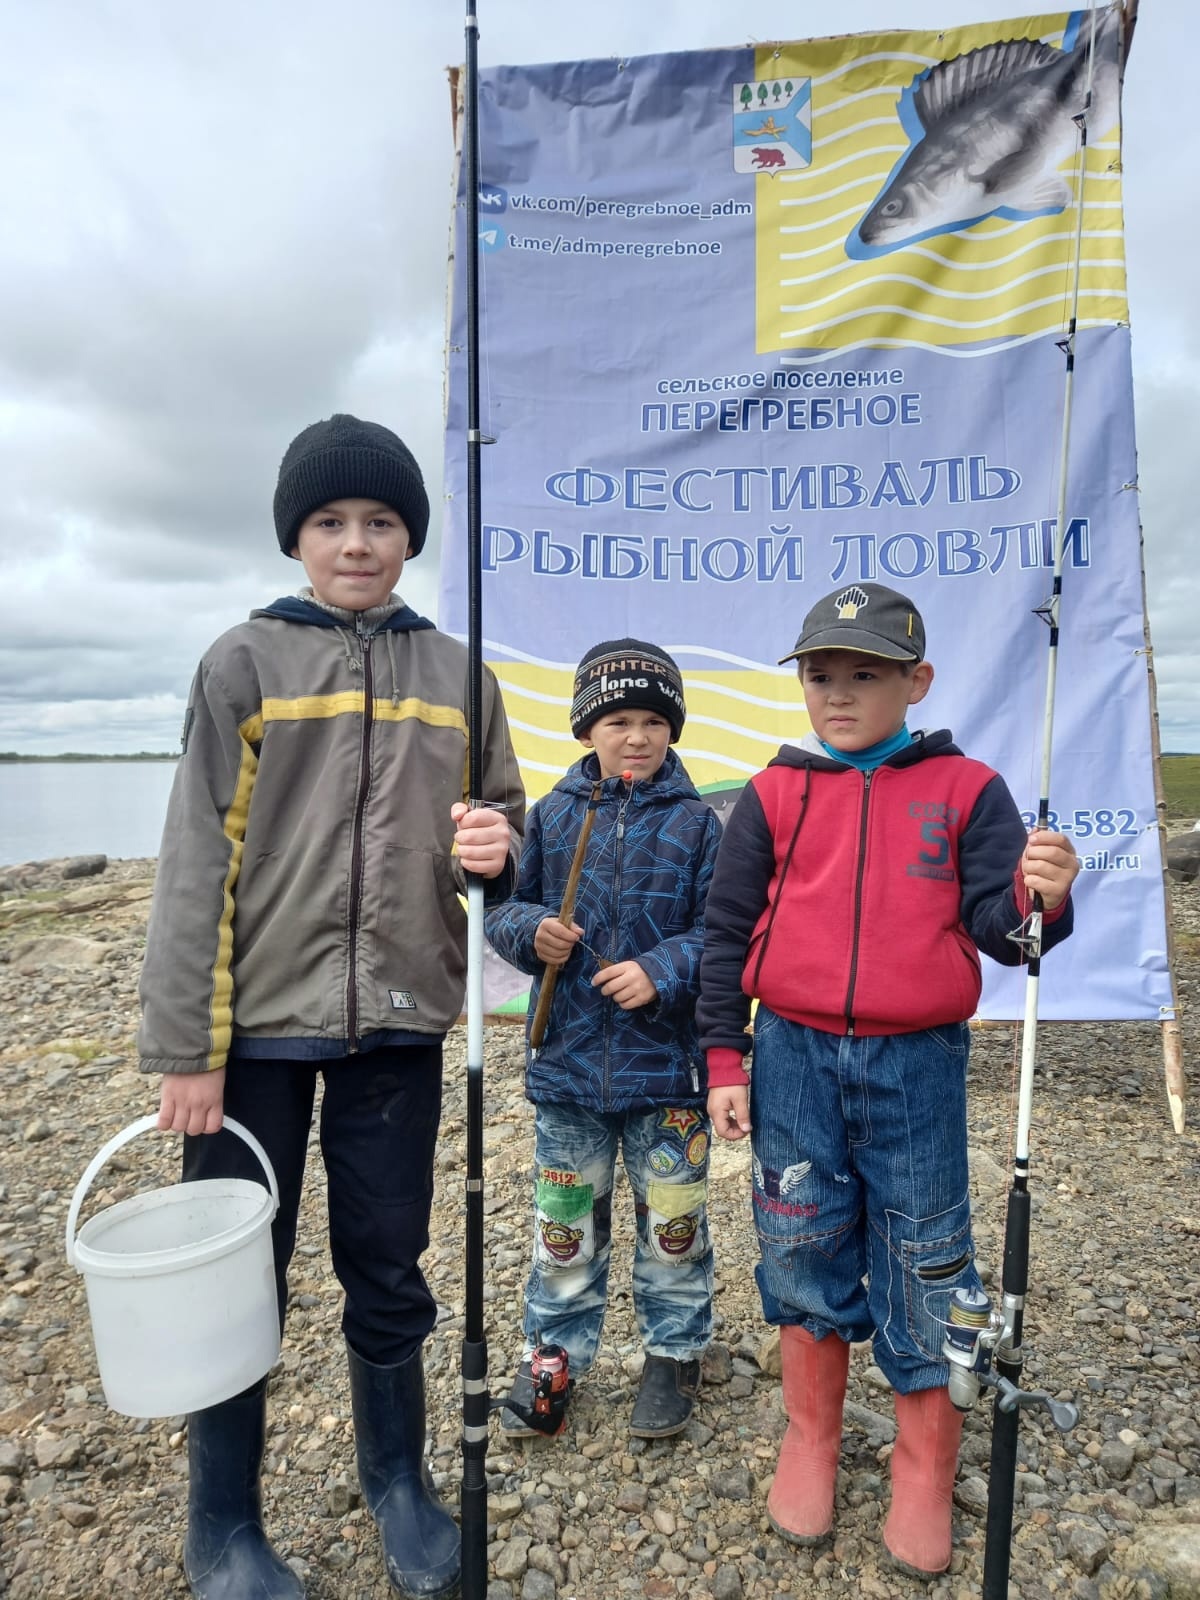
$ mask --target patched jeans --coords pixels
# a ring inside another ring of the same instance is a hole
[[[662,1107],[648,1111],[602,1114],[572,1104],[538,1104],[536,1110],[533,1267],[527,1284],[523,1325],[526,1353],[540,1342],[565,1346],[573,1375],[582,1376],[593,1364],[603,1327],[610,1262],[614,1171],[619,1146],[633,1193],[637,1231],[632,1281],[638,1328],[647,1354],[683,1360],[699,1356],[711,1338],[713,1258],[706,1211],[710,1135],[708,1118],[698,1109]]]
[[[966,1108],[967,1026],[959,1023],[907,1034],[863,1038],[823,1033],[780,1017],[760,1004],[756,1012],[751,1090],[754,1214],[761,1258],[756,1275],[767,1322],[803,1326],[819,1338],[830,1331],[848,1342],[873,1338],[875,1360],[896,1390],[905,1394],[946,1384],[949,1371],[940,1353],[952,1290],[979,1286],[970,1228]]]

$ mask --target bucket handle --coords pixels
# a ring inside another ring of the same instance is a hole
[[[76,1224],[82,1203],[94,1179],[110,1157],[126,1144],[143,1133],[158,1128],[158,1114],[150,1114],[136,1121],[110,1139],[97,1153],[84,1172],[74,1192],[67,1217],[65,1234],[66,1256],[69,1264],[75,1266]],[[223,1121],[223,1126],[240,1137],[248,1146],[263,1167],[272,1201],[272,1217],[278,1211],[279,1194],[274,1170],[265,1150],[255,1136],[245,1126],[227,1115]]]

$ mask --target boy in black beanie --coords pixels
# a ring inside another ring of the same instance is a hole
[[[280,550],[303,563],[310,586],[264,608],[217,640],[202,660],[193,685],[159,862],[142,979],[141,1068],[163,1074],[159,1127],[185,1133],[184,1178],[261,1177],[244,1143],[220,1128],[226,1113],[248,1127],[265,1147],[277,1176],[281,1204],[272,1229],[281,1326],[318,1073],[324,1080],[320,1122],[333,1264],[345,1293],[343,1315],[361,1486],[381,1532],[389,1580],[400,1594],[434,1599],[459,1593],[459,1530],[435,1496],[424,1460],[425,1410],[421,1347],[435,1320],[435,1305],[419,1266],[427,1241],[442,1082],[442,1041],[463,1005],[465,917],[456,892],[466,870],[487,878],[490,898],[503,898],[512,884],[524,805],[500,695],[486,676],[482,808],[464,806],[466,650],[404,604],[392,588],[425,541],[430,510],[419,466],[389,429],[341,414],[303,430],[284,455],[273,506]],[[183,1566],[196,1600],[297,1600],[304,1586],[265,1539],[259,1494],[267,1377],[244,1392],[189,1417],[189,1515]]]
[[[630,638],[599,644],[585,655],[575,676],[571,730],[588,751],[533,809],[515,896],[486,917],[487,936],[501,957],[536,978],[528,1012],[532,1020],[547,970],[557,974],[543,1045],[527,1053],[526,1094],[536,1107],[534,1259],[525,1297],[524,1352],[512,1398],[525,1407],[533,1401],[530,1356],[538,1343],[561,1344],[578,1379],[594,1361],[605,1313],[615,1158],[620,1145],[635,1204],[637,1228],[632,1294],[647,1359],[629,1427],[638,1437],[666,1437],[685,1427],[700,1384],[700,1358],[711,1336],[712,1254],[706,1215],[709,1125],[704,1108],[703,1067],[694,1020],[705,899],[716,856],[720,825],[669,746],[680,738],[686,710],[679,668],[664,650]],[[575,914],[568,924],[559,919],[565,888],[588,811],[594,818],[581,870]],[[501,1423],[510,1437],[529,1432],[515,1412],[505,1411]]]

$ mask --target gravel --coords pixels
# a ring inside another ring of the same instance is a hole
[[[100,1389],[81,1281],[63,1258],[65,1209],[84,1166],[108,1136],[155,1105],[156,1086],[135,1070],[136,983],[154,863],[116,861],[80,880],[63,861],[0,869],[0,1006],[8,1022],[0,1054],[7,1104],[0,1132],[0,1588],[9,1600],[186,1596],[180,1565],[186,1487],[184,1418],[137,1421],[109,1412]],[[1151,1024],[1087,1024],[1043,1029],[1033,1126],[1033,1235],[1025,1384],[1080,1403],[1081,1422],[1064,1437],[1040,1411],[1022,1417],[1011,1593],[1024,1599],[1155,1600],[1200,1595],[1200,1155],[1195,1132],[1174,1136],[1164,1096],[1159,1029]],[[609,1318],[600,1360],[577,1392],[563,1438],[522,1444],[494,1435],[489,1457],[489,1600],[618,1600],[622,1597],[968,1597],[980,1592],[990,1415],[982,1402],[967,1419],[955,1498],[955,1552],[950,1572],[926,1585],[890,1569],[879,1540],[895,1421],[886,1384],[865,1347],[853,1351],[835,1535],[824,1548],[796,1550],[770,1532],[764,1506],[782,1427],[777,1340],[762,1322],[751,1270],[755,1256],[745,1148],[721,1145],[714,1153],[710,1208],[718,1250],[717,1329],[695,1418],[675,1441],[633,1440],[626,1428],[641,1359],[629,1292],[632,1211],[619,1188]],[[279,1551],[304,1576],[312,1600],[383,1600],[390,1592],[357,1484],[335,1283],[327,1259],[320,1157],[313,1146],[285,1345],[272,1381],[264,1494],[266,1522]],[[531,1119],[522,1095],[520,1030],[499,1024],[487,1034],[486,1289],[492,1387],[503,1393],[519,1356],[519,1312],[526,1267]],[[463,1037],[456,1030],[447,1045],[447,1089],[428,1275],[443,1312],[426,1352],[435,1483],[453,1504],[459,1480],[464,1116]],[[969,1096],[977,1239],[984,1275],[998,1269],[1013,1127],[1014,1029],[976,1034]],[[151,1135],[120,1152],[98,1180],[87,1211],[174,1180],[178,1141]],[[1185,1049],[1196,1040],[1191,1009],[1200,972],[1200,886],[1172,883]]]

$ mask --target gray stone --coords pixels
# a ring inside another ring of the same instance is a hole
[[[553,1544],[558,1542],[561,1534],[561,1518],[557,1509],[551,1503],[542,1503],[533,1507],[529,1515],[529,1524],[535,1539],[542,1544]]]
[[[737,1501],[749,1501],[753,1496],[753,1480],[748,1469],[744,1468],[727,1469],[713,1473],[710,1478],[710,1486],[714,1494],[723,1499]]]
[[[526,1572],[531,1541],[527,1535],[515,1534],[505,1541],[500,1553],[495,1561],[494,1570],[497,1577],[505,1579],[518,1579]]]
[[[46,969],[96,967],[107,959],[111,947],[98,942],[70,935],[47,935],[42,937],[19,942],[13,947],[12,958],[15,971],[22,976],[41,977]]]
[[[561,1566],[555,1553],[548,1544],[534,1543],[528,1553],[528,1565],[531,1570],[536,1570],[546,1574],[556,1581],[561,1571]]]
[[[1065,1547],[1067,1556],[1078,1570],[1089,1576],[1095,1574],[1110,1553],[1109,1540],[1102,1530],[1094,1524],[1084,1523],[1074,1523],[1066,1531]]]
[[[94,1506],[79,1502],[63,1502],[59,1507],[59,1511],[64,1520],[71,1526],[75,1528],[85,1528],[95,1523],[97,1519],[97,1512]]]
[[[1200,1595],[1200,1524],[1176,1524],[1157,1527],[1140,1534],[1130,1552],[1130,1559],[1165,1577],[1169,1584],[1172,1600],[1193,1600]]]
[[[1200,833],[1193,831],[1169,840],[1166,849],[1167,869],[1170,876],[1182,883],[1194,883],[1200,873]]]
[[[866,1406],[847,1399],[844,1408],[844,1421],[858,1428],[866,1435],[869,1446],[876,1448],[881,1444],[893,1442],[896,1436],[896,1425],[893,1417],[886,1416]]]
[[[530,1569],[525,1575],[521,1590],[521,1600],[553,1600],[556,1593],[556,1584],[553,1577],[540,1569]]]
[[[1098,1459],[1101,1467],[1111,1481],[1122,1481],[1127,1478],[1134,1464],[1134,1450],[1130,1445],[1117,1438],[1106,1442],[1101,1448]]]
[[[733,1374],[733,1363],[731,1354],[727,1346],[719,1342],[713,1342],[705,1351],[702,1360],[702,1379],[704,1383],[719,1385],[729,1382]]]
[[[741,1600],[744,1592],[742,1579],[739,1567],[726,1563],[719,1566],[712,1580],[712,1590],[713,1600]]]
[[[75,857],[68,860],[61,870],[61,877],[65,880],[79,879],[99,875],[106,871],[108,864],[108,857],[102,854]]]
[[[988,1490],[986,1482],[979,1477],[967,1476],[957,1483],[953,1496],[954,1502],[963,1510],[974,1515],[982,1515],[986,1513],[988,1498]]]

